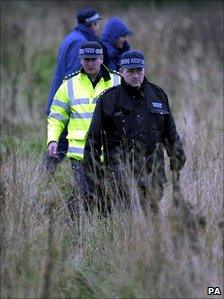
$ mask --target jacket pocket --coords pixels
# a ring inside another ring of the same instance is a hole
[[[164,124],[165,116],[169,114],[169,112],[167,108],[166,107],[160,108],[150,107],[150,112],[152,120],[152,128],[153,130],[157,130],[162,131],[164,127]]]

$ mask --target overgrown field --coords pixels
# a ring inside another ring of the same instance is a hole
[[[221,1],[191,1],[192,5],[162,1],[161,6],[149,1],[120,1],[93,2],[87,1],[6,1],[1,3],[1,190],[1,298],[208,298],[219,297],[207,295],[207,286],[220,287],[223,295],[223,233],[224,229],[223,212],[223,6]],[[66,200],[72,192],[72,175],[69,161],[63,161],[53,178],[41,172],[41,163],[46,145],[46,121],[44,112],[53,71],[58,45],[64,35],[72,29],[77,8],[87,4],[97,8],[104,17],[102,25],[111,14],[125,19],[135,33],[129,40],[133,47],[144,51],[148,65],[147,75],[150,80],[163,88],[168,94],[179,133],[183,141],[187,157],[187,161],[181,175],[182,196],[178,195],[179,207],[173,205],[172,174],[169,169],[169,160],[166,155],[166,165],[168,180],[163,198],[159,204],[159,212],[155,215],[151,210],[146,217],[139,206],[139,196],[134,184],[130,183],[129,191],[135,208],[127,212],[116,210],[109,218],[101,218],[95,213],[87,215],[82,210],[80,223],[70,221]]]

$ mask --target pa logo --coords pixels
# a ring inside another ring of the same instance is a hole
[[[219,287],[208,287],[207,290],[207,294],[210,295],[221,295],[221,291]]]

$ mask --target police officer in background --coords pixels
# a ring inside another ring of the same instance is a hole
[[[90,8],[82,8],[77,14],[77,24],[73,31],[71,32],[64,38],[59,47],[56,66],[55,72],[49,95],[47,107],[47,111],[46,112],[48,117],[50,112],[50,108],[55,94],[59,87],[62,83],[66,76],[77,71],[81,68],[81,65],[79,57],[79,48],[83,42],[92,41],[98,41],[99,20],[102,19],[99,15],[94,9]],[[64,129],[58,142],[58,152],[57,159],[46,154],[43,164],[48,172],[53,173],[58,163],[65,157],[68,147],[68,143],[66,138],[67,132],[66,128]]]
[[[137,181],[140,190],[146,191],[148,185],[147,180],[154,167],[154,175],[156,167],[156,183],[154,179],[153,187],[158,192],[156,193],[160,200],[163,194],[164,172],[163,152],[157,150],[158,145],[162,144],[165,147],[170,158],[170,164],[171,170],[181,170],[186,160],[181,141],[176,129],[175,123],[170,109],[167,95],[161,88],[147,80],[145,76],[145,63],[143,53],[139,51],[134,50],[125,52],[121,58],[121,66],[120,73],[122,77],[121,85],[108,89],[99,97],[89,130],[84,153],[84,169],[89,178],[93,180],[94,168],[102,166],[100,157],[103,149],[104,160],[107,168],[107,174],[114,176],[119,184],[123,185],[123,191],[127,186],[127,178],[125,166],[129,163]],[[144,209],[144,200],[142,203]]]
[[[81,191],[82,195],[86,193],[86,185],[82,165],[83,156],[86,137],[98,96],[104,90],[116,85],[120,84],[120,76],[118,73],[110,71],[103,65],[103,50],[101,45],[97,42],[86,42],[81,45],[79,52],[79,55],[82,67],[79,71],[69,77],[62,84],[57,91],[52,102],[48,119],[47,137],[48,151],[49,156],[57,158],[58,156],[58,142],[61,134],[66,126],[68,130],[67,138],[68,140],[68,149],[67,156],[71,159],[73,172],[74,172],[74,184],[79,187],[79,191]]]

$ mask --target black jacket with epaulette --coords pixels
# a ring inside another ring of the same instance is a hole
[[[92,165],[93,160],[100,162],[101,149],[103,148],[104,160],[107,165],[114,167],[122,161],[133,161],[133,155],[136,168],[140,168],[144,165],[150,173],[152,166],[152,158],[156,148],[161,167],[161,172],[164,172],[164,161],[163,152],[156,144],[163,144],[166,149],[169,156],[174,158],[175,163],[171,164],[171,168],[181,169],[186,160],[181,141],[177,132],[174,120],[169,105],[166,93],[159,87],[144,79],[142,86],[138,89],[126,85],[124,81],[119,86],[110,88],[102,93],[98,100],[90,127],[84,152],[84,165]]]

